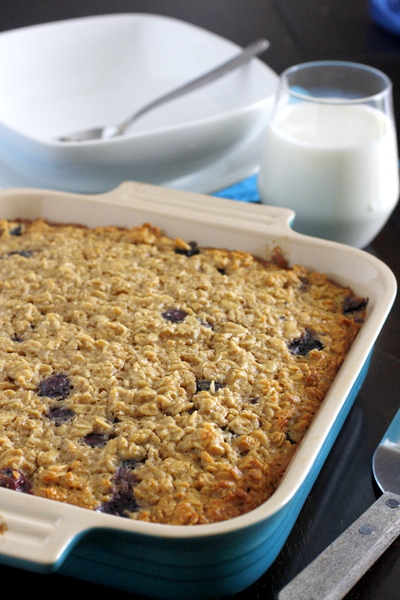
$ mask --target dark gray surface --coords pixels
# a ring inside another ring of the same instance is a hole
[[[0,4],[0,31],[43,22],[93,14],[120,12],[158,13],[182,19],[213,31],[243,46],[259,36],[267,37],[272,45],[262,58],[278,72],[295,63],[326,58],[352,60],[369,64],[385,71],[393,79],[396,121],[400,125],[400,38],[378,28],[369,19],[366,0],[103,0],[6,0]],[[398,299],[376,344],[367,379],[283,550],[268,572],[249,589],[235,596],[235,600],[272,600],[277,592],[377,499],[380,493],[373,481],[371,466],[373,452],[400,404],[400,303]],[[135,596],[72,580],[57,575],[41,576],[0,566],[1,580],[10,582],[21,594],[31,594],[35,590],[43,596],[59,594],[62,589],[68,597],[76,595],[93,597],[109,595],[123,599],[140,600]],[[400,600],[400,539],[397,539],[379,560],[346,596],[346,600]],[[375,254],[390,266],[398,279],[400,275],[400,210],[398,206],[387,225],[367,250]]]

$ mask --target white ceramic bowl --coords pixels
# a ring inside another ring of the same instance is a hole
[[[0,33],[0,78],[2,85],[0,100],[0,187],[31,186],[81,192],[105,192],[129,179],[197,191],[209,192],[234,182],[257,169],[263,134],[268,121],[279,77],[258,58],[220,80],[165,105],[142,117],[124,137],[72,144],[53,141],[57,136],[81,129],[120,122],[149,101],[223,62],[241,49],[235,44],[201,28],[169,17],[143,14],[116,14],[81,18],[22,28]]]

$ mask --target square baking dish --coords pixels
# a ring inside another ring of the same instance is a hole
[[[127,181],[113,191],[98,195],[85,195],[38,189],[7,189],[0,191],[0,219],[43,218],[49,221],[77,223],[89,226],[111,225],[131,227],[148,222],[160,227],[167,235],[195,241],[200,245],[242,249],[267,259],[274,247],[279,247],[290,263],[298,263],[327,274],[341,284],[351,286],[356,294],[369,299],[366,319],[333,384],[275,493],[258,508],[242,516],[218,523],[190,526],[174,526],[134,521],[0,488],[1,563],[41,573],[57,572],[145,596],[173,600],[218,598],[234,594],[255,582],[272,564],[285,542],[332,446],[365,377],[374,343],[388,315],[396,294],[396,280],[389,268],[373,256],[363,251],[332,242],[298,234],[289,227],[295,215],[291,210],[254,204],[249,204]]]

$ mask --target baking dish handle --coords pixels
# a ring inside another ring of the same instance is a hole
[[[218,196],[165,188],[154,185],[131,181],[125,181],[111,191],[91,196],[94,200],[117,206],[126,206],[146,209],[151,208],[155,215],[163,213],[180,219],[185,215],[189,221],[194,218],[198,221],[209,225],[228,226],[232,224],[238,225],[242,228],[248,226],[252,231],[278,228],[284,232],[290,229],[295,219],[295,214],[293,210],[287,208],[249,202],[243,202]],[[199,206],[201,206],[201,211],[199,214]]]
[[[29,504],[25,494],[5,489],[0,489],[0,563],[41,573],[47,573],[55,571],[62,563],[80,537],[90,529],[96,527],[96,513],[58,502],[50,502],[46,499],[33,496],[29,496]]]
[[[398,536],[400,532],[400,496],[392,493],[386,492],[330,545],[286,586],[279,593],[276,600],[341,600]]]

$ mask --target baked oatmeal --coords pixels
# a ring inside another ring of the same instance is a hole
[[[128,230],[111,227],[92,229],[71,225],[51,225],[40,219],[32,222],[0,221],[0,485],[47,498],[134,519],[167,524],[205,524],[236,517],[261,505],[274,491],[327,392],[365,317],[366,301],[323,275],[296,265],[288,266],[279,255],[267,262],[240,251],[198,247],[196,243],[168,237],[149,224]]]

